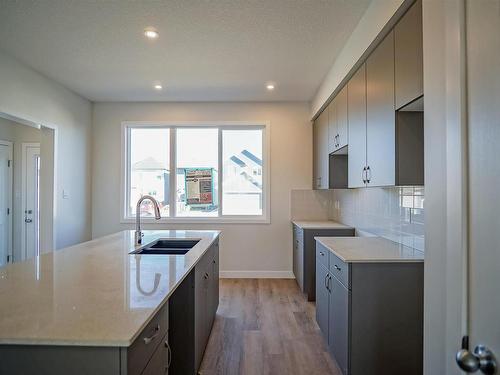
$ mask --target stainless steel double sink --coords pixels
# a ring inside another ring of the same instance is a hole
[[[151,255],[184,255],[196,245],[200,240],[198,239],[159,239],[143,247],[134,251],[130,252],[130,254]]]

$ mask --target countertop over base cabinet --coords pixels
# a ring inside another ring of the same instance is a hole
[[[316,302],[316,319],[331,353],[337,362],[344,375],[375,375],[379,374],[390,375],[421,375],[423,370],[423,262],[369,262],[348,263],[344,262],[323,245],[318,243],[316,250],[317,271],[316,276],[317,297]]]
[[[70,345],[0,345],[0,374],[47,375],[154,375],[161,374],[180,375],[197,374],[208,340],[218,306],[219,296],[219,244],[217,239],[210,246],[192,269],[185,277],[172,294],[129,347],[90,346]]]
[[[315,285],[316,273],[315,250],[315,242],[314,238],[317,236],[329,236],[333,237],[348,236],[355,236],[355,229],[347,226],[339,225],[339,228],[312,228],[309,226],[305,229],[293,223],[293,271],[298,284],[301,290],[306,296],[309,302],[316,300],[316,289]]]

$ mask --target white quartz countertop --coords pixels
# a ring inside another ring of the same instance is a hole
[[[307,220],[293,220],[292,223],[299,227],[303,229],[353,229],[353,227],[346,225],[333,221],[325,220],[321,221]]]
[[[424,253],[417,250],[380,237],[315,237],[315,240],[320,243],[345,262],[349,263],[396,262],[424,262]]]
[[[145,232],[142,246],[134,245],[134,231],[124,231],[43,255],[37,258],[0,268],[0,344],[113,346],[129,346],[195,265],[219,235],[219,231],[159,230]],[[187,238],[201,240],[185,255],[132,255],[128,253],[159,238]]]

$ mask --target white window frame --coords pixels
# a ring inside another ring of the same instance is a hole
[[[163,217],[159,220],[143,217],[140,222],[153,224],[174,223],[241,223],[270,224],[270,194],[271,190],[270,171],[270,121],[239,121],[195,122],[135,121],[123,121],[121,132],[121,194],[120,198],[121,212],[120,222],[125,224],[130,223],[135,223],[135,215],[128,216],[128,206],[130,190],[130,177],[129,173],[130,157],[130,129],[137,128],[170,128],[170,169],[175,171],[176,161],[176,129],[183,128],[218,128],[218,167],[219,171],[218,186],[218,217],[175,217],[176,201],[176,173],[173,174],[174,178],[170,178],[170,198],[169,217]],[[223,150],[222,137],[222,130],[241,130],[246,129],[262,129],[263,133],[262,148],[263,182],[262,215],[222,215],[222,208],[223,204],[222,195],[223,165],[222,154]]]

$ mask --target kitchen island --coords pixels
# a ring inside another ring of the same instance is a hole
[[[34,259],[10,265],[0,270],[0,374],[147,374],[150,366],[164,370],[176,361],[186,366],[180,373],[196,373],[206,344],[218,303],[218,231],[158,230],[144,232],[143,245],[134,245],[134,231],[124,231],[43,255]],[[200,241],[185,255],[149,255],[129,254],[161,238],[166,239],[195,239]],[[183,324],[182,349],[174,347],[175,341],[180,340],[179,324]],[[173,329],[174,340],[169,340]]]

